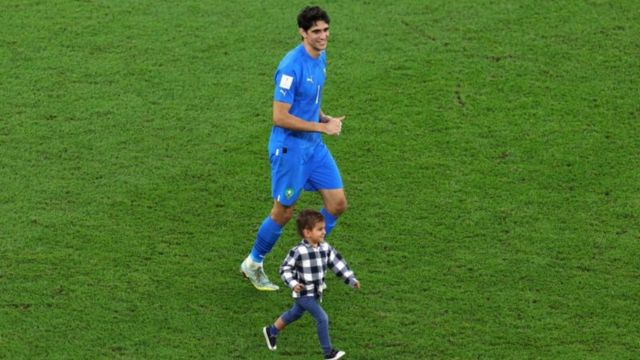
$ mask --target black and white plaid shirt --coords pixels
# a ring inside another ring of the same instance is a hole
[[[303,239],[298,245],[292,248],[283,262],[280,268],[280,276],[287,286],[293,289],[298,284],[303,284],[304,288],[298,293],[294,291],[291,295],[295,298],[303,296],[314,296],[321,297],[324,286],[325,275],[327,268],[331,269],[335,274],[343,279],[345,283],[353,287],[357,281],[353,273],[349,268],[346,262],[337,250],[325,242],[320,243],[317,247],[313,247],[310,243]]]

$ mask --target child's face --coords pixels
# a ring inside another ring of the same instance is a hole
[[[325,222],[319,222],[314,225],[312,229],[304,229],[303,231],[306,240],[313,244],[318,244],[322,242],[326,234],[325,226]]]

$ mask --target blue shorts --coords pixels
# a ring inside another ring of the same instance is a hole
[[[291,206],[295,203],[303,190],[310,191],[337,189],[343,189],[343,182],[338,167],[329,150],[324,143],[320,143],[314,147],[305,149],[278,147],[270,154],[272,197],[284,206]]]

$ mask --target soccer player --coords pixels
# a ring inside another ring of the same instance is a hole
[[[280,316],[272,325],[264,327],[263,332],[267,346],[271,351],[276,350],[277,336],[286,326],[299,319],[305,312],[309,312],[316,320],[317,333],[325,359],[335,360],[344,356],[345,352],[333,348],[329,337],[328,316],[320,304],[322,297],[326,269],[330,269],[346,283],[356,289],[360,289],[360,284],[339,252],[324,240],[326,232],[324,219],[321,213],[313,210],[303,210],[297,220],[297,229],[302,239],[300,243],[291,249],[280,268],[280,273],[283,280],[292,290],[292,295],[295,301],[294,305]]]
[[[298,15],[297,21],[302,42],[288,53],[281,61],[275,73],[275,84],[273,106],[273,125],[268,147],[271,170],[271,190],[274,201],[272,209],[259,228],[252,250],[240,266],[240,270],[258,290],[269,291],[278,290],[278,286],[272,283],[264,272],[263,261],[281,235],[282,229],[293,216],[294,206],[302,190],[319,192],[323,200],[323,207],[321,211],[326,223],[326,234],[330,234],[339,216],[346,210],[347,204],[340,172],[330,152],[323,142],[321,134],[340,135],[344,116],[334,117],[325,114],[321,108],[323,88],[326,76],[326,49],[329,37],[329,27],[330,19],[327,13],[318,6],[304,8]]]

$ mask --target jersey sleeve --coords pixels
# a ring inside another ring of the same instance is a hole
[[[274,101],[282,102],[290,104],[293,104],[294,100],[297,81],[298,81],[297,76],[295,69],[291,66],[285,66],[287,67],[278,68],[275,75]]]

